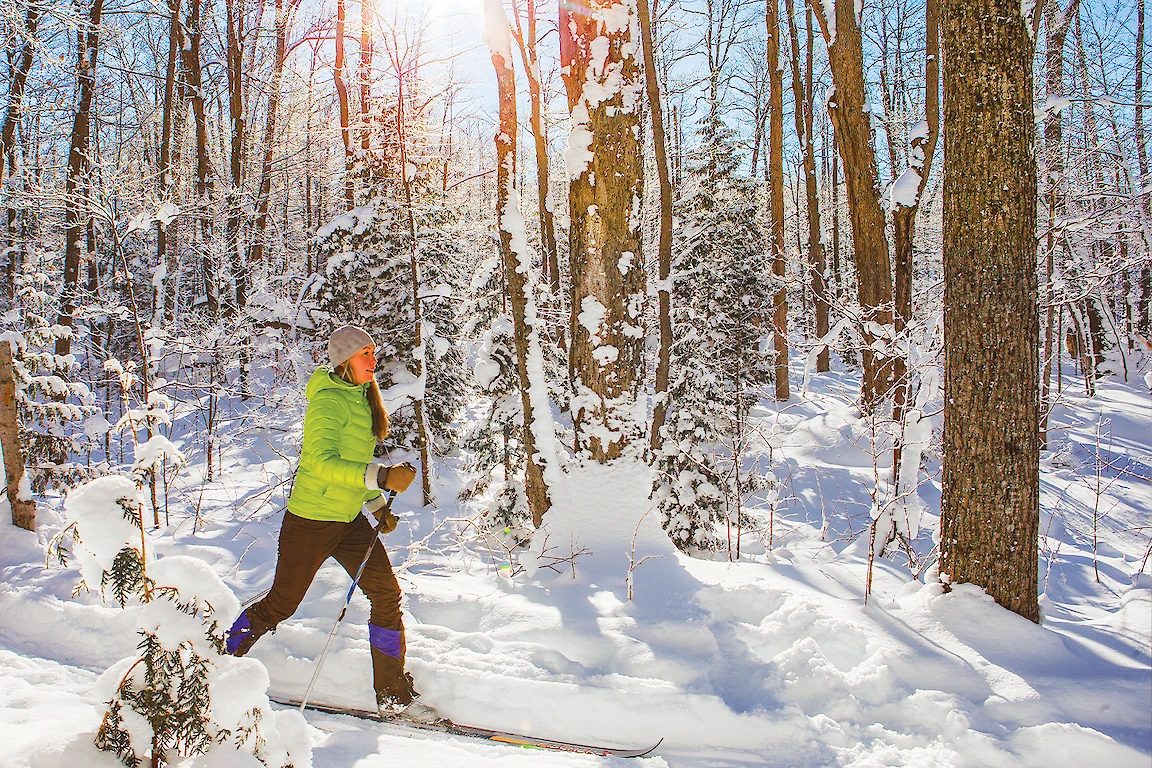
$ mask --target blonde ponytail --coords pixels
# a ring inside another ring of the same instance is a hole
[[[378,441],[383,441],[389,435],[390,421],[383,403],[382,395],[377,382],[373,376],[367,387],[366,394],[372,418],[372,431]],[[340,378],[350,384],[354,384],[349,377],[347,364],[342,364],[333,370]]]

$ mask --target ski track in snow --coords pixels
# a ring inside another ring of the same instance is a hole
[[[1148,544],[1147,522],[1152,504],[1152,397],[1133,387],[1109,380],[1094,400],[1070,398],[1054,412],[1053,450],[1043,458],[1041,570],[1044,620],[1040,627],[1001,609],[979,590],[962,585],[946,596],[890,559],[877,562],[871,599],[863,605],[867,537],[851,537],[867,524],[872,466],[867,427],[853,416],[840,374],[822,374],[804,398],[757,408],[764,443],[785,486],[771,552],[764,536],[745,532],[740,564],[685,558],[641,536],[637,555],[657,555],[635,569],[635,599],[629,604],[623,578],[628,552],[604,533],[572,574],[507,578],[491,558],[452,527],[457,482],[449,465],[440,467],[437,490],[443,509],[419,511],[413,491],[396,504],[403,523],[386,541],[404,587],[410,669],[427,701],[460,722],[579,742],[631,747],[665,740],[654,757],[626,762],[639,768],[734,768],[748,766],[1148,766],[1152,755],[1152,576],[1133,580]],[[70,598],[78,577],[75,568],[45,567],[44,543],[64,524],[58,513],[40,506],[38,536],[13,529],[0,505],[0,767],[120,765],[90,745],[104,708],[90,693],[98,675],[135,649],[135,607],[121,610],[88,593]],[[171,495],[170,524],[153,535],[157,555],[190,554],[209,563],[242,600],[271,584],[288,467],[273,449],[294,456],[299,435],[250,429],[228,444],[223,475],[203,487],[200,527],[193,533],[192,511],[202,490],[203,457],[185,447],[192,463]],[[565,766],[624,765],[623,760],[510,748],[455,737],[413,735],[346,717],[311,713],[314,766]],[[296,615],[258,643],[250,656],[266,663],[275,693],[302,693],[344,597],[349,577],[333,562],[322,569]],[[366,599],[357,593],[325,665],[313,700],[364,707],[372,702]],[[553,522],[559,532],[583,513],[608,525],[629,510],[645,513],[648,474],[634,479],[579,469],[566,477]],[[930,523],[939,509],[938,474],[928,461],[920,494]],[[299,411],[284,407],[266,419],[298,431]],[[1096,582],[1091,543],[1093,509],[1105,513],[1099,520]],[[417,553],[405,546],[427,538],[429,547]]]

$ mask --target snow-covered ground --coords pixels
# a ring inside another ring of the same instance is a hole
[[[1143,387],[1108,380],[1093,400],[1068,395],[1053,417],[1052,448],[1043,458],[1041,569],[1043,620],[1039,627],[1004,610],[969,585],[943,595],[930,570],[916,578],[901,560],[879,559],[866,606],[867,535],[873,468],[868,426],[852,415],[852,381],[830,374],[813,378],[806,395],[756,409],[761,446],[782,483],[769,550],[766,531],[743,532],[739,563],[682,557],[661,538],[646,497],[651,478],[645,470],[578,469],[565,476],[548,523],[552,555],[579,550],[575,573],[554,574],[539,556],[514,577],[461,521],[453,459],[438,465],[437,509],[419,509],[418,484],[396,502],[403,524],[386,539],[405,591],[409,665],[426,700],[457,721],[570,740],[628,746],[663,744],[639,765],[690,768],[752,766],[1148,766],[1152,763],[1152,571],[1147,561],[1152,522],[1152,399]],[[36,535],[13,528],[4,502],[0,516],[0,767],[115,766],[120,762],[90,746],[105,707],[93,689],[101,672],[135,651],[138,607],[119,608],[91,594],[72,595],[79,573],[46,561],[45,543],[64,524],[62,499],[50,499],[52,508],[40,507]],[[192,463],[171,491],[168,525],[149,534],[157,556],[190,555],[207,562],[242,601],[270,586],[290,458],[296,455],[302,402],[292,397],[285,406],[252,412],[225,441],[221,473],[205,484],[203,456],[185,446]],[[625,761],[496,746],[458,738],[405,734],[392,727],[310,712],[313,766],[589,766]],[[301,695],[348,587],[348,576],[332,562],[321,571],[296,616],[259,642],[251,655],[267,666],[271,692]],[[372,699],[366,600],[357,594],[323,670],[314,700],[367,707]],[[930,529],[939,510],[939,466],[927,461],[919,494]],[[629,564],[635,593],[628,600]]]

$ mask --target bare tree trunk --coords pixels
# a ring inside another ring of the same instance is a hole
[[[799,39],[794,13],[794,0],[785,0],[785,5],[791,45],[792,86],[794,101],[794,120],[797,136],[802,148],[808,230],[807,249],[807,262],[815,312],[815,337],[822,338],[829,332],[829,304],[825,283],[825,257],[822,238],[814,143],[813,72],[813,35],[811,11],[806,10],[807,30],[807,48],[803,80],[801,74]],[[822,347],[817,356],[816,372],[826,372],[830,370],[828,347]]]
[[[65,251],[64,280],[61,292],[61,310],[56,324],[72,329],[79,276],[81,253],[81,241],[90,215],[88,203],[80,197],[87,173],[91,112],[96,83],[95,74],[103,0],[92,0],[86,23],[79,33],[80,45],[78,67],[78,101],[71,134],[71,143],[65,189]],[[56,339],[55,353],[62,357],[71,353],[71,335],[62,335]]]
[[[1143,97],[1144,91],[1145,0],[1137,0],[1137,25],[1135,67],[1135,90],[1134,99],[1136,103],[1134,122],[1138,166],[1142,184],[1147,184],[1149,177],[1149,166],[1147,142],[1145,138]],[[1141,269],[1139,279],[1139,296],[1137,300],[1137,329],[1140,335],[1147,339],[1152,333],[1152,271],[1152,265],[1146,265]],[[1152,218],[1152,200],[1149,195],[1144,195],[1142,201],[1145,217]]]
[[[939,134],[939,65],[940,57],[939,34],[939,0],[926,0],[925,120],[921,131],[914,131],[910,144],[910,165],[897,182],[893,192],[892,208],[895,257],[894,331],[898,340],[902,338],[912,317],[913,252],[916,219],[930,173]],[[893,449],[893,479],[899,478],[903,441],[903,420],[910,389],[906,357],[898,352],[893,359],[894,387],[892,418],[902,432]],[[914,195],[911,199],[904,197],[908,190],[902,188],[902,183],[911,187],[914,182]]]
[[[219,291],[218,276],[210,248],[213,228],[210,207],[214,191],[213,174],[208,147],[208,131],[201,62],[201,0],[189,0],[190,5],[188,17],[184,25],[186,40],[182,48],[183,65],[195,124],[196,146],[196,186],[201,254],[201,268],[208,311],[211,317],[217,317],[219,310]]]
[[[433,504],[431,481],[431,441],[425,406],[425,396],[427,375],[426,342],[420,291],[422,281],[420,267],[420,252],[418,234],[415,217],[412,185],[413,179],[409,169],[408,140],[406,110],[412,96],[405,91],[410,78],[416,80],[416,68],[410,64],[409,56],[418,63],[418,54],[413,55],[411,51],[402,56],[395,38],[390,48],[391,64],[397,76],[396,127],[403,190],[405,198],[406,221],[410,240],[410,278],[412,294],[413,326],[417,339],[416,370],[415,375],[421,382],[413,402],[421,465],[421,482],[424,506]]]
[[[671,290],[670,277],[672,249],[673,195],[667,152],[661,97],[655,60],[652,21],[648,0],[638,0],[637,5],[645,70],[645,80],[653,131],[654,154],[659,184],[660,223],[658,251],[659,353],[655,381],[655,400],[650,439],[650,450],[654,454],[661,448],[663,436],[661,431],[670,405],[670,364],[673,329],[671,319]]]
[[[15,131],[21,117],[24,91],[34,58],[36,36],[40,11],[36,0],[29,0],[25,16],[24,28],[20,31],[24,40],[11,71],[8,88],[8,104],[3,117],[3,123],[0,129],[0,184],[6,179],[6,164],[15,149]],[[11,166],[7,166],[7,171],[11,173]]]
[[[173,130],[176,108],[176,83],[179,66],[181,37],[180,12],[181,0],[169,0],[169,40],[162,112],[162,127],[159,162],[159,183],[158,196],[161,201],[167,201],[175,191],[175,180],[172,176],[172,150]],[[154,305],[164,304],[164,320],[171,322],[174,318],[175,298],[167,288],[174,273],[168,269],[168,276],[163,285],[155,287],[154,292],[163,291],[163,296],[154,296]],[[156,221],[156,256],[158,266],[168,264],[168,227],[161,221]]]
[[[1046,315],[1043,356],[1044,364],[1040,385],[1040,446],[1047,447],[1047,430],[1051,399],[1050,390],[1054,351],[1055,301],[1055,281],[1056,219],[1063,215],[1065,205],[1063,192],[1064,176],[1064,146],[1062,128],[1062,112],[1058,109],[1050,109],[1044,117],[1043,126],[1044,154],[1044,176],[1048,205],[1048,228],[1045,253]],[[1046,96],[1051,97],[1062,96],[1064,92],[1064,48],[1071,21],[1077,13],[1080,0],[1070,0],[1067,9],[1062,11],[1058,0],[1047,0],[1043,15],[1046,31],[1046,49],[1044,65]]]
[[[525,486],[528,505],[533,524],[538,527],[551,504],[548,487],[545,481],[542,455],[538,450],[535,431],[539,418],[551,418],[550,414],[537,412],[539,408],[547,408],[547,403],[533,403],[533,384],[529,368],[530,355],[542,362],[534,302],[530,258],[518,208],[518,195],[514,185],[517,137],[516,98],[515,80],[511,57],[511,37],[501,0],[486,0],[486,34],[497,79],[499,96],[499,124],[496,134],[497,172],[497,215],[504,274],[512,309],[515,347],[522,409],[522,438],[526,457]]]
[[[518,44],[528,83],[531,112],[530,124],[535,142],[538,200],[538,212],[541,242],[544,250],[543,258],[544,270],[554,294],[558,296],[560,292],[560,278],[558,264],[558,254],[553,213],[548,203],[549,179],[549,168],[546,131],[543,119],[543,89],[539,69],[537,50],[537,16],[535,0],[526,0],[526,29],[522,28],[518,2],[513,0],[515,28],[512,34]]]
[[[640,64],[631,34],[636,6],[630,0],[622,6],[610,0],[594,0],[560,7],[561,62],[572,122],[569,144],[570,196],[570,251],[572,286],[569,365],[573,388],[572,410],[577,450],[587,450],[595,461],[605,463],[620,456],[644,435],[645,424],[635,416],[635,401],[640,387],[644,339],[642,316],[646,282],[637,211],[643,194],[639,131]]]
[[[246,303],[248,268],[240,254],[240,233],[243,213],[241,204],[243,179],[243,158],[245,138],[243,70],[244,38],[244,16],[245,0],[225,0],[227,20],[226,32],[227,42],[227,77],[229,97],[230,133],[230,180],[225,227],[225,248],[233,270],[235,311],[242,311]]]
[[[9,98],[0,129],[0,186],[15,169],[15,134],[22,115],[23,95],[34,57],[35,45],[40,9],[34,0],[28,2],[23,32],[24,41],[12,67],[8,88]],[[10,300],[15,298],[15,276],[17,266],[15,228],[16,210],[11,206],[7,212],[8,253],[5,267],[3,295]]]
[[[15,400],[15,382],[10,342],[0,341],[0,450],[3,454],[6,479],[6,493],[11,509],[12,523],[18,527],[35,532],[35,502],[23,497],[21,490],[25,471],[23,455],[19,435],[19,418]]]
[[[260,182],[256,203],[256,215],[248,260],[249,264],[261,264],[265,255],[265,236],[267,228],[274,145],[277,127],[277,119],[283,79],[283,72],[287,50],[287,39],[298,0],[289,0],[288,9],[284,8],[284,0],[275,0],[276,48],[273,64],[272,77],[264,135]]]
[[[772,266],[776,287],[773,297],[773,340],[775,356],[774,368],[775,399],[781,402],[790,398],[788,370],[787,316],[788,312],[786,277],[784,214],[783,125],[783,87],[779,56],[780,48],[779,0],[766,0],[767,65],[769,82],[769,153],[768,164],[771,174],[771,199],[770,203]]]
[[[359,83],[361,135],[361,149],[366,155],[371,148],[372,122],[370,113],[371,105],[371,83],[374,52],[372,33],[372,15],[373,3],[362,0],[361,5],[361,30],[359,60]]]
[[[880,197],[881,184],[874,148],[874,140],[863,72],[862,34],[853,2],[836,2],[834,24],[830,25],[822,4],[811,4],[827,45],[835,92],[827,104],[835,132],[836,144],[843,162],[858,284],[858,298],[862,311],[860,331],[865,342],[861,351],[863,366],[861,404],[866,411],[873,409],[890,389],[892,376],[890,355],[873,350],[880,333],[888,335],[893,321],[891,308],[892,290],[891,264]]]
[[[341,135],[345,152],[345,168],[344,189],[346,208],[350,210],[355,207],[354,192],[352,138],[350,124],[350,109],[348,89],[344,76],[346,64],[345,41],[345,29],[346,17],[345,0],[337,0],[337,11],[335,31],[335,59],[333,76],[339,104]]]
[[[944,78],[945,175],[944,179],[945,377],[943,489],[941,511],[941,576],[946,584],[971,583],[984,588],[999,604],[1033,621],[1039,621],[1037,572],[1039,511],[1038,383],[1039,323],[1036,261],[1036,173],[1032,75],[1033,45],[1027,21],[1017,0],[944,0],[942,18],[943,44],[948,63]]]

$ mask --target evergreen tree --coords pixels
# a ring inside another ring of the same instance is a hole
[[[512,319],[507,313],[502,267],[499,255],[483,259],[474,273],[464,313],[468,320],[464,330],[465,336],[477,342],[477,357],[473,373],[484,399],[484,414],[472,424],[464,436],[463,446],[467,452],[466,484],[461,494],[462,499],[473,500],[482,507],[482,521],[486,528],[498,532],[518,529],[527,525],[529,516],[522,474],[525,459],[523,446],[519,436],[522,412],[515,356]]]
[[[332,328],[349,323],[365,328],[377,342],[377,378],[387,401],[392,403],[391,432],[387,446],[410,450],[419,446],[411,399],[422,386],[433,449],[446,454],[455,440],[451,425],[461,410],[467,390],[467,375],[458,345],[459,327],[453,296],[459,294],[457,272],[464,250],[458,234],[454,231],[451,212],[444,208],[426,208],[416,212],[422,279],[420,287],[424,329],[423,341],[413,321],[413,295],[411,273],[412,244],[403,204],[379,196],[366,205],[336,218],[318,231],[317,242],[327,258],[318,295],[319,308]],[[423,383],[416,375],[418,355],[423,357],[426,369]]]
[[[91,390],[80,380],[80,361],[77,355],[56,355],[54,349],[59,340],[74,333],[74,329],[56,325],[54,316],[58,304],[45,254],[37,253],[15,277],[17,302],[0,319],[0,335],[12,343],[16,402],[22,428],[20,436],[33,493],[42,493],[49,484],[55,482],[71,487],[107,470],[104,465],[78,464],[72,457],[92,451],[109,431],[109,425]]]
[[[739,159],[729,130],[718,120],[702,126],[700,161],[692,167],[679,204],[679,224],[674,243],[672,312],[678,336],[672,347],[672,406],[663,430],[664,442],[654,459],[658,473],[653,492],[666,530],[678,548],[688,552],[712,550],[717,542],[713,526],[722,519],[744,524],[739,512],[745,496],[763,487],[763,479],[743,472],[739,462],[748,434],[748,412],[771,377],[771,278],[764,230],[759,221],[753,185],[737,174]]]

